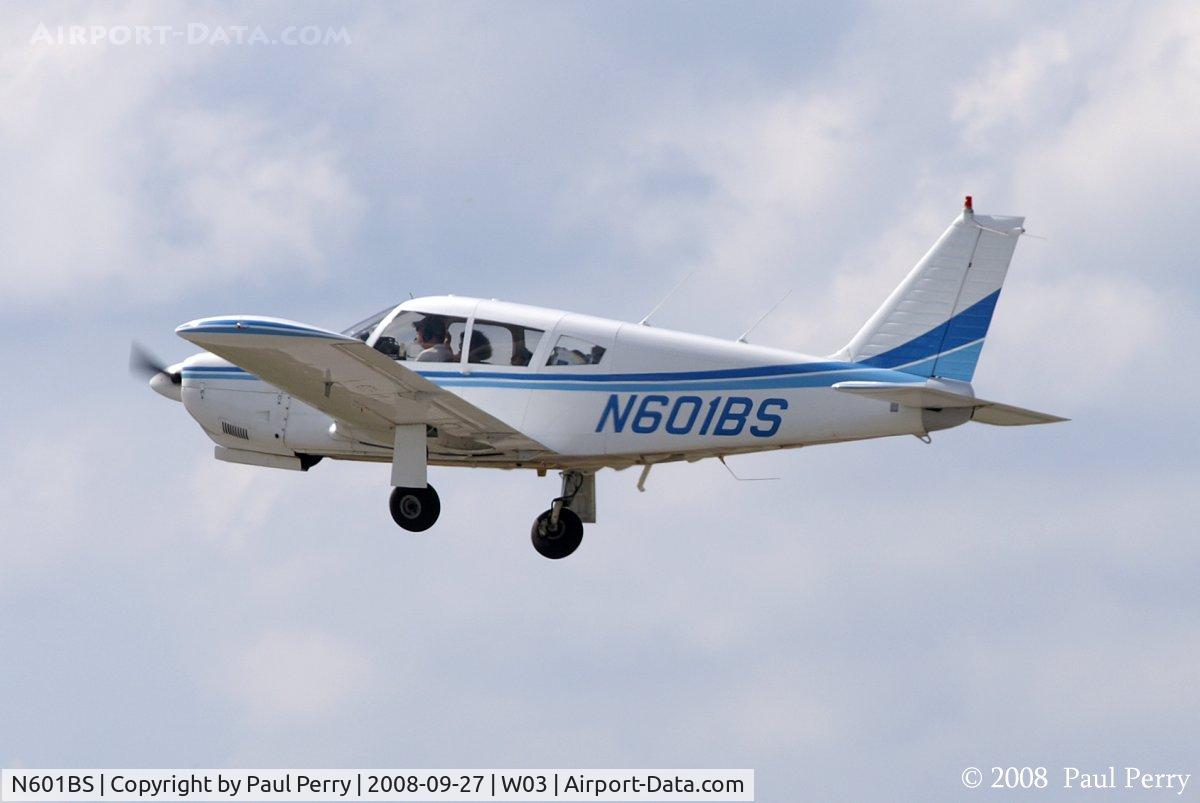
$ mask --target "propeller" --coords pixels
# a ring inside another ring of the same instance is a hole
[[[166,365],[135,341],[131,343],[129,362],[129,368],[132,373],[143,375],[152,379],[160,374],[164,375],[172,385],[180,385],[182,380],[181,371],[169,371]]]

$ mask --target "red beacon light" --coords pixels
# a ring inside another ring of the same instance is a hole
[[[973,213],[973,203],[971,195],[966,195],[964,202],[964,211],[966,212]]]

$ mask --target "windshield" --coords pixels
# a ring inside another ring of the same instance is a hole
[[[342,334],[359,339],[365,342],[373,331],[379,324],[397,305],[392,305],[342,331]]]

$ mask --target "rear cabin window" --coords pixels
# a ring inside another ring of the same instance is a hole
[[[606,351],[604,347],[583,339],[567,335],[561,335],[558,339],[551,351],[546,364],[549,367],[583,365],[595,365],[600,363]]]
[[[464,346],[460,335],[458,347],[460,351],[466,347],[469,363],[478,364],[513,366],[528,366],[545,331],[516,324],[479,320],[475,320],[469,347]]]

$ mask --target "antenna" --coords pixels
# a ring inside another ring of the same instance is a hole
[[[657,305],[638,322],[638,324],[648,326],[648,321],[684,283],[694,275],[696,271],[692,271],[686,275],[659,301]]]
[[[644,492],[646,481],[650,473],[652,467],[652,463],[645,463],[643,467],[636,485],[638,492]]]
[[[723,465],[733,478],[738,481],[775,481],[780,479],[780,477],[741,477],[736,474],[731,467],[729,467],[725,460],[725,456],[718,456],[719,462]]]
[[[765,312],[744,332],[735,340],[746,344],[748,335],[756,328],[789,297],[792,291],[790,289]]]

